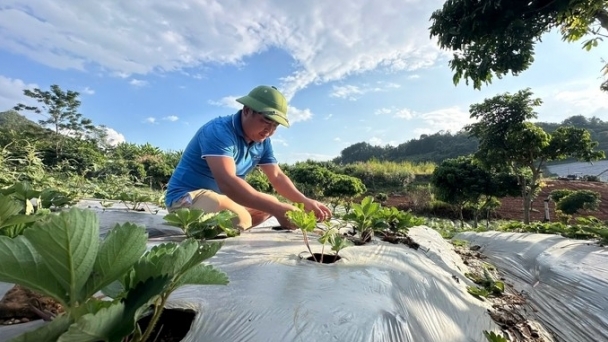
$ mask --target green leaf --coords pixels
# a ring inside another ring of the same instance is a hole
[[[65,291],[43,261],[41,256],[24,236],[19,236],[13,239],[5,236],[0,236],[0,281],[8,283],[12,283],[19,284],[31,289],[48,295],[58,300],[64,304],[67,303],[69,298]]]
[[[37,221],[43,218],[43,216],[35,215],[18,215],[10,217],[9,218],[0,223],[0,229],[9,227],[14,226],[21,225]]]
[[[183,285],[227,285],[229,282],[228,276],[223,272],[216,269],[212,266],[208,265],[199,264],[189,269],[180,277],[175,286],[176,288]]]
[[[88,297],[121,277],[139,260],[146,250],[147,236],[145,228],[131,223],[125,223],[121,225],[117,224],[109,233],[105,238],[100,247],[94,264],[92,273],[86,284],[84,296]]]
[[[14,200],[10,197],[2,194],[0,194],[0,227],[5,226],[5,222],[12,217],[19,214],[22,208],[21,205]]]
[[[123,302],[125,306],[124,318],[120,326],[116,327],[111,336],[110,335],[110,340],[120,340],[125,336],[132,333],[135,329],[136,322],[140,319],[141,313],[145,311],[152,303],[155,299],[165,291],[171,280],[170,276],[161,276],[159,277],[150,278],[143,282],[136,284],[134,288],[130,290]]]
[[[57,341],[60,336],[66,331],[67,331],[71,323],[69,317],[65,314],[61,314],[51,321],[36,329],[22,334],[11,340],[11,342],[53,342]]]
[[[102,288],[101,291],[103,294],[111,298],[115,299],[120,297],[124,294],[126,289],[119,279]]]
[[[93,269],[99,246],[99,227],[97,214],[93,211],[73,208],[67,212],[63,212],[56,216],[52,216],[41,225],[39,221],[30,229],[24,230],[24,235],[41,256],[43,261],[68,294],[69,298],[68,306],[72,306],[77,303],[85,300],[83,288]]]
[[[119,326],[123,320],[125,305],[121,303],[117,303],[108,307],[102,308],[95,313],[86,314],[81,317],[74,323],[70,326],[67,332],[60,336],[57,342],[87,342],[108,341],[110,336],[117,326]],[[120,341],[117,338],[115,341]]]

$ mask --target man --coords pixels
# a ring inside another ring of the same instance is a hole
[[[210,213],[228,210],[236,214],[234,222],[235,227],[242,231],[258,225],[272,216],[276,217],[280,225],[289,228],[295,228],[284,215],[287,211],[297,209],[292,204],[280,202],[276,197],[256,191],[244,180],[246,175],[258,166],[265,174],[277,193],[294,203],[303,203],[306,211],[314,211],[318,220],[328,220],[331,216],[331,212],[325,205],[302,194],[280,168],[274,155],[270,138],[279,124],[289,127],[287,116],[287,101],[275,87],[259,86],[236,100],[244,106],[234,115],[215,118],[201,127],[187,146],[179,163],[169,181],[165,201],[169,212],[181,208],[195,208]]]

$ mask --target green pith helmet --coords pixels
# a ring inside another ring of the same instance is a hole
[[[258,86],[251,90],[248,95],[236,99],[236,101],[244,105],[274,121],[286,127],[290,126],[287,116],[287,101],[283,95],[273,86]]]

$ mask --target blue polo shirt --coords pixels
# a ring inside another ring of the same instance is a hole
[[[262,142],[247,143],[241,124],[241,110],[234,115],[218,117],[208,122],[199,129],[186,147],[178,164],[168,183],[165,204],[169,207],[175,201],[182,198],[188,192],[201,189],[209,189],[221,194],[221,192],[205,159],[206,156],[226,156],[234,159],[236,167],[236,175],[242,179],[258,165],[265,164],[276,164],[277,160],[274,156],[270,138],[266,139]]]

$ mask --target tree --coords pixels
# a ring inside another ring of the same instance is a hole
[[[78,113],[78,109],[81,103],[78,99],[80,93],[69,90],[65,92],[57,85],[51,85],[51,91],[45,91],[35,88],[33,90],[25,89],[24,94],[42,104],[41,108],[34,106],[30,106],[19,103],[13,108],[18,111],[25,110],[48,116],[43,120],[39,120],[39,124],[44,127],[50,127],[56,135],[56,142],[55,147],[57,156],[61,151],[61,147],[67,136],[69,136],[80,139],[93,135],[98,129],[93,125],[91,120],[83,117],[82,114]]]
[[[513,95],[507,93],[490,98],[479,104],[472,105],[470,109],[470,117],[480,121],[465,127],[468,132],[479,139],[479,149],[475,155],[486,168],[514,172],[518,174],[523,199],[524,223],[529,224],[531,203],[540,188],[541,168],[549,161],[562,160],[568,158],[575,158],[579,160],[590,161],[606,158],[604,152],[595,150],[598,143],[592,140],[588,130],[570,126],[560,127],[551,134],[546,133],[543,129],[527,120],[535,119],[537,115],[533,108],[543,103],[540,99],[533,99],[531,91],[527,89],[518,92]]]
[[[583,43],[583,47],[588,50],[598,45],[604,35],[600,33],[602,28],[608,31],[608,2],[604,0],[513,0],[509,1],[493,0],[478,1],[464,0],[447,0],[441,9],[434,12],[431,16],[430,36],[438,38],[438,44],[442,48],[456,51],[449,64],[454,73],[453,80],[456,85],[463,77],[468,85],[470,79],[476,89],[480,89],[482,83],[490,83],[494,75],[499,78],[509,73],[517,75],[530,67],[534,60],[534,47],[544,33],[559,27],[563,40],[570,42],[578,41],[586,36],[594,36]],[[604,90],[608,90],[608,79],[600,86]],[[603,68],[604,74],[608,74],[608,65]]]
[[[463,209],[468,206],[474,207],[475,212],[474,225],[477,226],[480,209],[490,206],[494,201],[496,197],[514,196],[517,195],[517,178],[511,174],[496,174],[482,167],[471,155],[450,159],[444,160],[433,172],[431,179],[435,194],[439,200],[454,205],[458,208],[461,225],[464,225]]]

